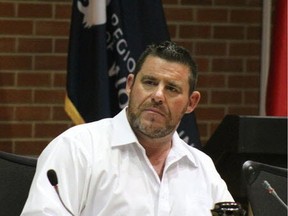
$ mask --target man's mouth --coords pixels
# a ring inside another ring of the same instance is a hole
[[[153,114],[157,114],[163,116],[165,116],[165,113],[159,109],[152,107],[148,108],[145,108],[144,111],[149,112]]]

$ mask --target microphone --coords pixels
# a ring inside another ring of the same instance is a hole
[[[284,202],[278,195],[274,189],[274,187],[273,189],[267,180],[264,180],[262,186],[263,184],[263,186],[267,191],[267,192],[277,199],[281,204],[282,205],[288,210],[288,207]]]
[[[51,169],[47,171],[47,176],[51,185],[52,185],[55,190],[60,201],[62,205],[67,211],[68,212],[73,216],[75,216],[66,206],[63,201],[60,195],[58,187],[58,180],[56,172],[52,169]]]

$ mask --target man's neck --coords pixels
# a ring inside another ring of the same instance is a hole
[[[165,162],[168,155],[172,146],[172,134],[168,136],[163,138],[152,138],[154,139],[139,136],[138,139],[140,143],[144,148],[146,152],[147,157],[157,173],[160,179],[162,178],[163,173],[165,165]]]

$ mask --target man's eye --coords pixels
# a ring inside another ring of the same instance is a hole
[[[143,83],[147,85],[156,85],[156,82],[152,80],[144,80]]]
[[[167,86],[167,89],[172,92],[176,92],[175,93],[179,92],[179,89],[173,86]]]

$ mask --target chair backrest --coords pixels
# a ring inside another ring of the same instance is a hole
[[[35,172],[37,160],[36,158],[28,157],[4,152],[0,151],[0,216],[19,216],[23,208],[28,195],[31,183]]]
[[[287,201],[287,169],[257,162],[253,161],[246,161],[243,165],[242,170],[246,183],[247,188],[248,202],[250,203],[252,210],[254,216],[269,216],[273,215],[282,216],[286,216],[287,214]],[[272,195],[270,189],[274,189],[278,196],[283,202],[281,205],[281,201]],[[267,187],[267,182],[271,187],[269,190]],[[264,181],[266,181],[266,185],[265,185]]]

